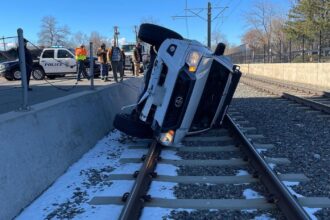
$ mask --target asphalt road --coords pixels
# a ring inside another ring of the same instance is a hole
[[[81,79],[75,87],[76,79],[75,75],[68,76],[52,80],[48,79],[38,81],[31,79],[30,86],[33,90],[28,92],[28,101],[29,105],[33,105],[39,103],[56,98],[61,97],[75,93],[83,91],[90,90],[90,82],[86,79]],[[21,81],[8,81],[4,78],[0,76],[0,114],[12,111],[16,111],[22,106],[23,100],[23,96],[21,84]],[[110,84],[115,83],[112,77],[112,72],[109,72],[111,81],[105,82],[100,79],[101,78],[94,79],[94,83],[95,87],[99,87],[106,86]],[[126,71],[124,80],[133,77],[131,72]]]

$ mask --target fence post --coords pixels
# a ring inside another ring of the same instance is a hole
[[[89,73],[91,84],[91,88],[93,91],[94,87],[94,64],[93,49],[93,42],[90,42],[89,45],[89,53],[90,51],[89,58],[90,64]]]
[[[322,50],[322,32],[320,29],[319,34],[319,51],[318,62],[320,63],[321,62]]]
[[[19,63],[21,75],[22,93],[23,97],[23,103],[20,109],[19,110],[23,111],[27,111],[29,110],[28,103],[28,93],[27,74],[26,70],[25,51],[24,44],[23,31],[20,27],[18,30],[17,28],[18,40],[19,49],[18,47],[19,61]]]
[[[247,62],[247,44],[245,44],[245,65]]]
[[[280,38],[280,51],[279,58],[279,62],[282,63],[282,41]]]
[[[289,61],[291,64],[292,57],[291,52],[292,54],[292,43],[291,45],[292,42],[290,37],[289,44]]]
[[[302,38],[303,36],[303,42],[302,40],[303,45],[302,50],[302,60],[304,64],[305,61],[305,55],[304,57],[305,53],[305,38],[303,34]]]
[[[264,56],[264,63],[266,63],[266,45],[264,43],[264,54],[263,52]]]

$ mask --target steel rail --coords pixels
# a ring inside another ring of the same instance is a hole
[[[258,85],[255,83],[245,82],[253,79],[247,79],[249,80],[244,79],[246,80],[242,80],[242,82],[248,85],[270,92],[270,93],[278,95],[282,97],[296,102],[310,107],[317,110],[330,114],[330,106],[328,105],[323,104],[323,103],[311,100],[307,98],[300,97],[289,93],[280,91],[276,91],[273,89]],[[326,92],[323,93],[326,94]],[[267,82],[262,82],[265,83]]]
[[[243,77],[245,78],[261,82],[270,84],[275,85],[282,87],[291,89],[304,92],[310,94],[322,95],[326,95],[325,93],[319,90],[314,89],[299,85],[295,85],[291,83],[283,82],[278,81],[280,80],[276,80],[270,79],[262,78],[254,76],[247,76],[247,75]]]
[[[233,132],[234,136],[238,137],[241,142],[242,142],[243,146],[241,147],[242,151],[246,154],[249,159],[249,163],[256,169],[258,176],[263,184],[265,185],[272,198],[270,199],[278,206],[285,216],[289,219],[297,219],[302,220],[306,219],[311,219],[303,208],[291,194],[288,190],[269,166],[257,151],[252,144],[230,117],[231,116],[226,115],[224,122],[227,127]]]
[[[152,181],[154,171],[156,167],[157,162],[159,158],[162,146],[155,139],[151,144],[148,153],[142,166],[139,172],[131,192],[128,197],[125,205],[121,213],[120,218],[122,220],[135,220],[139,219],[144,203],[148,201],[148,197],[147,192]]]
[[[326,113],[330,114],[330,106],[328,105],[323,104],[319,102],[314,101],[300,97],[287,93],[283,92],[283,97],[294,101],[298,103],[306,105],[315,109],[318,110],[322,111]]]

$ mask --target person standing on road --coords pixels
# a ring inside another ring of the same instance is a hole
[[[114,45],[108,53],[108,60],[112,62],[111,63],[114,79],[117,83],[118,81],[118,77],[117,73],[121,74],[120,75],[121,81],[123,80],[122,63],[122,53],[120,49],[117,45],[116,41],[114,41]]]
[[[77,64],[77,81],[81,81],[80,76],[81,78],[81,73],[85,78],[89,79],[89,78],[86,71],[85,64],[87,53],[87,52],[84,45],[82,44],[81,46],[75,49],[75,53]]]
[[[137,42],[136,46],[133,51],[133,56],[134,68],[134,72],[135,76],[139,76],[140,66],[141,59],[141,55],[139,49],[140,51],[140,44],[138,43]]]
[[[98,48],[97,52],[98,60],[99,64],[100,62],[101,70],[101,79],[105,81],[108,81],[108,62],[107,55],[108,49],[107,51],[106,47],[104,43],[102,43],[100,48]]]
[[[27,41],[24,37],[24,47],[25,59],[26,71],[27,79],[27,83],[28,91],[32,91],[32,88],[30,88],[29,83],[30,83],[30,79],[33,65],[33,60],[32,55],[30,51],[27,47],[28,39]]]

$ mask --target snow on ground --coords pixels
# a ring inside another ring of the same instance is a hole
[[[148,194],[152,195],[152,197],[157,198],[172,199],[176,199],[176,197],[174,194],[174,186],[178,185],[176,183],[166,182],[156,181],[152,181]]]
[[[273,171],[274,169],[276,165],[277,164],[272,163],[268,163],[269,166]]]
[[[170,213],[170,212],[174,210],[178,212],[181,211],[185,211],[189,213],[198,210],[192,209],[173,209],[154,207],[145,207],[142,212],[142,214],[140,218],[142,220],[160,220],[169,219]]]
[[[315,208],[303,207],[306,212],[308,213],[309,217],[313,220],[317,220],[317,217],[315,215],[316,212],[322,209],[320,208]]]
[[[269,149],[259,148],[261,149],[256,149],[258,153],[263,153],[267,151]]]
[[[272,218],[265,214],[263,214],[261,215],[256,217],[252,220],[274,220],[276,219]]]
[[[264,198],[263,196],[262,196],[257,192],[251,189],[245,189],[243,192],[243,196],[247,199],[251,199]]]
[[[147,140],[140,141],[128,137],[117,131],[111,133],[98,142],[95,147],[88,152],[77,162],[70,167],[65,174],[58,178],[52,186],[48,189],[18,216],[16,220],[67,219],[118,219],[123,206],[115,205],[89,205],[88,202],[96,196],[121,196],[126,192],[130,191],[135,181],[121,180],[112,181],[108,178],[110,174],[132,174],[141,167],[142,163],[136,163],[120,164],[120,158],[140,158],[142,155],[147,154],[148,148],[134,149],[129,149],[128,146],[142,146],[147,145]],[[162,198],[175,198],[173,191],[173,187],[177,184],[173,183],[155,181],[152,184],[149,192],[152,196]],[[144,218],[153,219],[163,219],[163,216],[168,216],[172,209],[152,208],[146,208],[143,214]],[[162,164],[158,164],[156,170],[159,175],[167,175],[176,176],[178,167],[172,165]],[[163,150],[161,156],[165,159],[180,160],[181,158],[176,155],[175,151]]]
[[[236,176],[242,176],[249,175],[249,173],[245,170],[238,170]]]
[[[155,171],[156,171],[158,175],[163,175],[174,176],[178,176],[177,171],[179,168],[173,165],[169,164],[158,164]]]
[[[130,191],[135,181],[121,180],[112,181],[108,178],[110,174],[131,174],[140,169],[142,163],[136,163],[120,164],[120,158],[140,158],[142,155],[147,154],[148,148],[142,149],[128,149],[129,146],[142,146],[148,143],[145,141],[141,142],[131,139],[117,131],[111,133],[98,142],[95,147],[88,152],[77,162],[70,167],[65,174],[58,178],[52,186],[48,189],[18,216],[16,220],[67,219],[118,219],[123,206],[115,205],[89,205],[88,202],[96,196],[121,196],[126,192]],[[162,198],[175,199],[174,190],[175,183],[153,181],[148,194],[156,198]],[[163,219],[169,216],[173,209],[157,208],[144,208],[141,219]],[[156,170],[159,175],[167,175],[176,176],[178,167],[172,165],[162,164],[158,164]],[[163,150],[161,156],[165,159],[180,160],[181,158],[176,155],[175,151]],[[258,193],[250,189],[245,189],[243,193],[246,199],[263,198]],[[294,192],[291,187],[300,183],[297,182],[288,182],[284,181],[290,192],[299,197],[303,196]],[[320,210],[304,207],[312,219],[316,219],[313,213]],[[257,220],[270,219],[266,214],[255,218]],[[236,175],[239,176],[249,174],[244,170],[239,170]],[[183,209],[187,212],[193,210]],[[253,210],[243,210],[248,212]]]
[[[304,196],[295,192],[292,188],[292,186],[300,185],[299,184],[299,182],[298,182],[282,181],[282,182],[286,187],[288,190],[292,195],[298,197],[296,198],[303,197],[304,197]]]
[[[292,188],[292,186],[296,186],[299,185],[299,182],[282,181],[283,183],[287,188],[290,193],[294,196],[298,198],[304,197],[304,196],[295,192]],[[303,207],[306,212],[307,212],[309,216],[312,220],[316,220],[317,219],[315,215],[316,212],[322,209],[320,208],[315,208]]]

